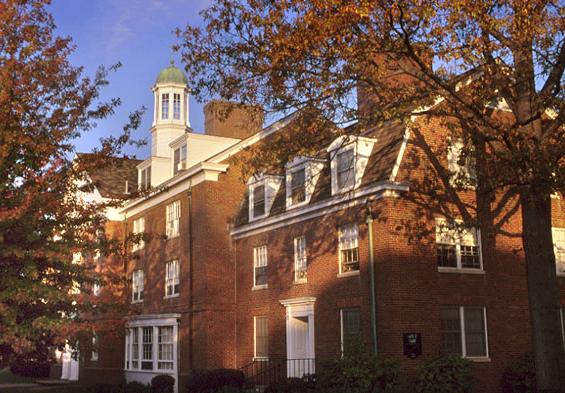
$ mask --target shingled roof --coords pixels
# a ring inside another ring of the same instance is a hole
[[[137,190],[137,165],[143,161],[129,158],[114,157],[105,160],[106,165],[94,168],[88,170],[88,175],[101,196],[105,198],[122,197],[126,195],[126,180],[128,183],[128,190]],[[91,159],[95,156],[90,153],[77,153],[77,159]]]

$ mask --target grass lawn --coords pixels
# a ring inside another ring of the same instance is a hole
[[[0,369],[0,384],[23,383],[33,383],[35,380],[35,378],[29,377],[23,377],[15,375],[11,373],[9,367],[5,367],[7,368]]]

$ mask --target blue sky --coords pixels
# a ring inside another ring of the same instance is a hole
[[[96,129],[86,134],[76,142],[77,151],[88,151],[97,146],[100,136],[112,134],[118,135],[130,112],[143,106],[148,108],[136,137],[149,138],[153,101],[151,88],[159,71],[168,65],[172,52],[171,47],[176,41],[173,29],[191,24],[201,24],[201,19],[198,13],[209,4],[211,0],[53,0],[49,8],[55,19],[58,34],[62,36],[71,35],[77,48],[71,59],[74,65],[84,66],[86,75],[93,75],[99,65],[109,66],[121,61],[122,66],[118,71],[110,75],[110,85],[102,90],[102,100],[120,96],[122,104],[115,115],[98,123]],[[203,128],[202,106],[191,99],[190,106],[190,114],[191,124],[195,131],[202,132]],[[145,159],[149,154],[149,146],[144,146],[138,150],[131,148],[126,152]],[[179,56],[175,55],[175,63],[180,66]]]

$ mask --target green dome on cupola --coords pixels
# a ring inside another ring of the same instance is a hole
[[[162,70],[157,77],[156,84],[179,84],[186,85],[188,84],[188,80],[186,76],[183,71],[175,66],[173,60],[171,60],[170,65]]]

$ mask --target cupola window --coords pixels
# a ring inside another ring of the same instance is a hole
[[[161,108],[161,117],[164,121],[165,120],[169,118],[169,95],[168,93],[164,93],[163,95],[162,93]]]
[[[181,96],[182,95],[174,93],[176,94],[173,94],[173,119],[178,120],[180,120],[181,110]]]

